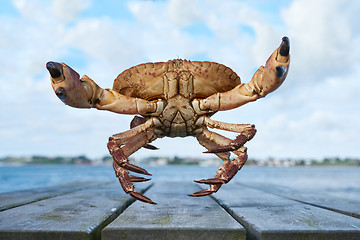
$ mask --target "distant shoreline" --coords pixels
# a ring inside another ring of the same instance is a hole
[[[54,157],[39,156],[19,157],[6,157],[0,158],[0,166],[38,165],[36,164],[47,165],[84,165],[107,166],[112,166],[112,160],[111,156],[105,156],[102,158],[94,159],[90,159],[82,155],[81,156],[69,157],[60,157],[62,156]],[[285,167],[296,166],[360,166],[360,159],[356,158],[342,158],[334,157],[336,158],[312,159],[281,159],[269,158],[264,160],[250,159],[247,161],[246,165],[253,166]],[[221,160],[217,158],[195,158],[165,157],[147,157],[149,158],[135,159],[130,160],[136,164],[151,166],[180,165],[212,166],[218,166],[221,164]]]

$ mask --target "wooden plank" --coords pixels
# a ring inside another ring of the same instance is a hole
[[[4,193],[0,193],[0,211],[1,211],[30,203],[49,198],[77,191],[82,189],[100,185],[107,183],[105,182],[77,182],[71,183],[61,185],[39,188],[26,190]]]
[[[159,240],[164,239],[170,239],[174,240],[185,239],[194,239],[199,240],[204,239],[208,240],[215,239],[245,239],[245,232],[243,227],[237,222],[222,208],[210,197],[194,198],[186,196],[200,189],[193,183],[173,183],[157,183],[146,193],[153,201],[157,201],[159,205],[153,205],[136,202],[128,208],[115,220],[102,231],[102,240],[125,239],[155,239]]]
[[[360,198],[360,187],[356,188],[353,188],[349,187],[351,188],[337,189],[333,189],[327,190],[327,194],[330,195],[337,197],[349,199],[347,200],[353,200],[358,201]]]
[[[333,196],[329,194],[324,190],[308,190],[303,188],[301,189],[297,189],[281,186],[271,184],[261,183],[247,183],[246,186],[270,193],[278,195],[286,198],[298,201],[325,208],[351,216],[355,217],[360,218],[360,198],[354,199],[347,199],[340,197]]]
[[[332,211],[288,199],[262,191],[235,184],[229,184],[222,187],[220,191],[214,195],[218,202],[235,218],[247,229],[247,239],[253,240],[258,239],[264,240],[271,239],[275,240],[282,239],[290,239],[294,240],[301,239],[360,239],[360,219],[355,218]]]
[[[28,240],[37,239],[95,239],[100,237],[100,230],[126,208],[134,200],[123,192],[118,182],[113,182],[109,184],[86,189],[63,195],[39,201],[0,212],[0,239],[24,239]],[[141,187],[149,187],[150,185],[142,182]],[[140,185],[138,190],[141,190]]]

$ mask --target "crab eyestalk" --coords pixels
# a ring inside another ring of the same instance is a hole
[[[67,65],[63,63],[51,62],[51,61],[46,64],[46,68],[47,68],[50,74],[51,82],[53,89],[55,93],[61,101],[70,106],[80,108],[91,108],[92,106],[89,101],[91,97],[91,89],[88,88],[81,82],[79,74]]]

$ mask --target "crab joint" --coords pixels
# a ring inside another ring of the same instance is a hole
[[[220,108],[220,93],[217,93],[213,95],[207,98],[208,99],[201,100],[199,106],[201,110],[206,111],[213,111],[215,112],[219,110]]]
[[[194,99],[192,102],[192,106],[196,113],[200,115],[202,115],[204,114],[218,111],[220,108],[220,93],[217,93],[205,99]]]
[[[73,107],[84,108],[89,108],[93,106],[89,102],[89,95],[90,93],[86,87],[80,79],[78,73],[64,63],[48,62],[46,65],[51,77],[51,83],[54,91],[58,98],[63,102],[68,105]]]
[[[161,100],[159,100],[155,102],[150,102],[139,98],[135,98],[135,102],[136,112],[142,115],[146,115],[159,116],[163,110],[164,108],[164,102]]]

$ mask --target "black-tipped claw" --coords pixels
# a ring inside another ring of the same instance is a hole
[[[289,55],[290,47],[290,42],[288,37],[284,36],[282,39],[282,43],[281,43],[279,52],[281,56],[287,56]]]
[[[56,78],[60,77],[62,73],[61,74],[62,70],[62,65],[58,63],[54,62],[51,62],[51,61],[46,64],[46,68],[47,68],[52,78]]]

